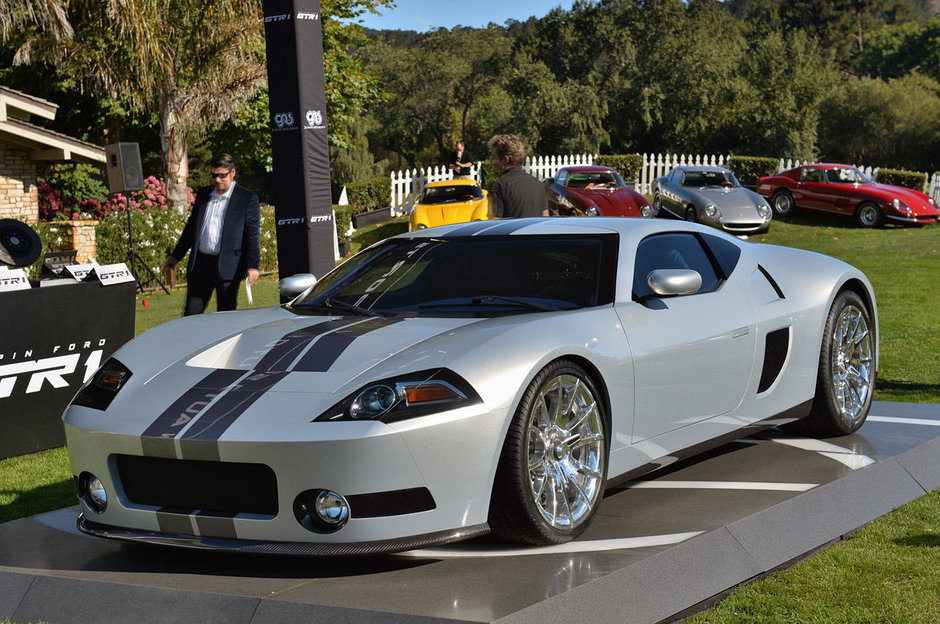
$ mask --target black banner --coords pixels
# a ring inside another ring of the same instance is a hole
[[[98,281],[51,286],[0,293],[0,317],[5,326],[0,350],[0,459],[63,445],[65,441],[62,417],[64,410],[84,381],[122,345],[134,335],[135,301],[136,285],[133,281],[104,287]]]
[[[274,182],[274,193],[279,271],[280,277],[309,272],[320,278],[334,266],[332,210],[320,6],[319,0],[264,0],[265,27]]]

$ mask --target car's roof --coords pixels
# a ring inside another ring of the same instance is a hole
[[[499,219],[439,226],[402,234],[394,238],[440,238],[508,236],[618,233],[623,238],[641,238],[661,232],[689,231],[704,232],[721,236],[721,232],[713,228],[680,220],[630,218],[618,217],[539,217],[522,219]]]
[[[810,167],[821,168],[825,169],[838,168],[855,168],[855,165],[842,164],[834,163],[807,163],[796,168]]]
[[[683,165],[675,168],[676,170],[684,172],[695,171],[718,172],[730,172],[728,168],[722,166],[708,165]]]
[[[595,165],[578,165],[574,166],[567,166],[562,168],[565,169],[569,172],[602,172],[615,171],[613,168],[605,166]]]
[[[478,183],[472,179],[454,179],[450,180],[444,180],[428,183],[425,187],[457,186],[478,186]]]

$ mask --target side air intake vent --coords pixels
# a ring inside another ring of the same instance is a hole
[[[788,355],[790,327],[786,327],[767,333],[765,341],[765,349],[762,372],[757,393],[765,392],[776,380]]]

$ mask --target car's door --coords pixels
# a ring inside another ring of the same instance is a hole
[[[801,177],[798,189],[794,194],[794,198],[798,206],[812,209],[832,211],[830,194],[832,189],[826,182],[824,169],[817,167],[804,167],[801,172]]]
[[[557,173],[552,183],[546,188],[546,197],[550,211],[554,214],[567,215],[570,213],[570,208],[561,203],[564,196],[564,188],[568,173],[567,169],[562,168]]]
[[[639,243],[634,263],[633,300],[618,302],[617,308],[634,357],[635,367],[635,422],[633,436],[635,442],[732,411],[742,402],[754,364],[756,328],[754,314],[742,288],[727,276],[715,255],[698,234],[684,232],[671,232],[647,237]],[[702,276],[702,286],[696,294],[668,297],[655,296],[647,282],[647,276],[655,269],[693,269]]]

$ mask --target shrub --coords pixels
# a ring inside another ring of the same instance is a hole
[[[346,205],[333,205],[334,216],[337,234],[337,238],[342,241],[350,230],[352,226],[352,220],[353,210],[352,206]]]
[[[638,154],[627,154],[623,155],[601,155],[596,158],[596,165],[611,167],[616,170],[623,178],[626,182],[632,182],[638,179],[643,166],[644,159],[642,155]]]
[[[741,156],[730,156],[728,165],[728,169],[738,178],[742,185],[754,187],[757,183],[758,178],[777,174],[779,167],[779,159],[767,157]]]
[[[878,169],[877,180],[879,183],[909,188],[919,191],[923,191],[927,182],[927,175],[924,173],[902,170],[886,169]]]
[[[366,180],[351,183],[347,185],[347,193],[350,205],[353,209],[354,215],[388,206],[391,195],[391,180],[387,175]]]
[[[102,173],[98,166],[84,163],[62,163],[46,166],[40,170],[37,183],[40,219],[48,221],[53,220],[86,218],[97,218],[101,203],[107,199],[108,191],[102,179]]]
[[[487,159],[482,161],[480,174],[482,182],[482,189],[491,190],[492,185],[499,176],[495,171],[491,162]]]
[[[152,207],[144,210],[134,209],[130,211],[135,249],[142,261],[162,279],[162,269],[167,255],[175,245],[189,214],[171,210]],[[125,261],[129,247],[127,213],[119,209],[111,209],[101,220],[96,228],[97,262],[102,265]],[[185,279],[185,267],[181,264],[176,271],[181,281]]]
[[[272,205],[262,204],[261,209],[260,261],[260,271],[263,273],[277,272],[277,246],[275,209]]]

